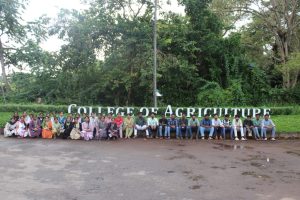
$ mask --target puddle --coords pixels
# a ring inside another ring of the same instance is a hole
[[[249,172],[243,172],[242,175],[245,176],[251,176],[256,178],[265,179],[270,179],[271,177],[267,175],[260,175],[255,172],[251,171]]]
[[[291,151],[287,151],[286,153],[292,155],[300,156],[300,152]]]
[[[217,146],[212,148],[216,149],[221,150],[237,150],[250,149],[254,149],[254,147],[242,145],[240,144],[227,144],[217,143],[214,145],[218,145]]]

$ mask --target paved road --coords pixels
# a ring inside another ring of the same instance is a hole
[[[53,200],[82,200],[97,199],[114,200],[119,199],[140,200],[157,199],[168,200],[187,200],[191,199],[200,200],[245,200],[295,200],[300,199],[300,140],[265,142],[250,141],[246,142],[220,141],[169,141],[151,140],[145,141],[141,139],[136,140],[103,142],[93,141],[89,142],[79,141],[4,138],[0,135],[0,200],[7,200],[46,199]]]

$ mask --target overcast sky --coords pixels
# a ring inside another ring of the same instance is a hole
[[[83,10],[89,7],[81,2],[81,0],[30,0],[26,10],[23,15],[23,19],[26,21],[31,21],[38,18],[40,16],[44,14],[46,14],[48,17],[55,18],[60,9],[64,8],[65,9],[70,9]],[[170,3],[171,1],[171,6],[166,4],[167,0],[160,0],[160,4],[163,6],[163,10],[166,11],[173,10],[171,11],[183,14],[184,13],[184,9],[183,7],[178,5],[177,0],[169,0]],[[56,38],[52,37],[42,44],[43,48],[49,51],[57,51],[63,43],[63,42],[59,40]]]

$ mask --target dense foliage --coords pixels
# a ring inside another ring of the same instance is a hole
[[[278,105],[291,103],[296,104],[300,102],[300,85],[298,79],[300,74],[299,53],[300,46],[298,36],[300,30],[299,26],[286,33],[282,30],[288,37],[284,47],[279,46],[283,38],[278,37],[279,31],[271,31],[267,25],[272,22],[277,28],[276,19],[272,19],[275,3],[287,2],[287,9],[297,10],[296,15],[292,19],[299,23],[300,15],[299,1],[281,1],[277,0],[265,1],[255,0],[247,1],[197,0],[179,0],[180,4],[185,6],[185,16],[170,12],[161,12],[158,23],[158,88],[163,95],[159,100],[159,105],[189,106],[191,105],[208,106]],[[22,30],[22,34],[27,35],[31,32],[36,34],[21,42],[16,51],[11,51],[0,47],[0,59],[3,51],[4,61],[2,66],[14,65],[20,68],[26,66],[30,73],[22,71],[11,73],[9,77],[9,87],[6,83],[1,85],[3,96],[12,102],[34,102],[40,98],[44,103],[59,104],[78,103],[76,104],[127,105],[139,106],[144,105],[152,105],[153,59],[153,1],[147,0],[91,0],[89,9],[81,12],[77,11],[63,10],[51,26],[42,26],[48,21],[42,18],[31,27],[15,26],[19,29],[9,29],[10,21],[0,20],[0,27],[7,27],[10,35],[18,37],[18,30]],[[59,52],[47,52],[39,47],[40,40],[47,35],[55,35],[66,42],[61,48]],[[4,13],[3,6],[19,9],[20,5],[26,5],[20,0],[12,4],[0,4],[0,15],[12,15],[14,25],[20,23],[19,13]],[[235,29],[234,23],[236,19],[245,15],[253,19],[250,23],[239,30]],[[254,11],[250,9],[249,4],[254,2],[260,2],[266,9]],[[260,17],[269,14],[268,18]],[[6,76],[2,73],[3,81]],[[280,54],[283,49],[285,55]],[[276,8],[284,6],[280,4]]]

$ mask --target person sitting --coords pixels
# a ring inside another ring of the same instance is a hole
[[[262,120],[260,118],[260,114],[256,114],[255,117],[255,119],[253,119],[253,126],[254,126],[253,130],[255,137],[256,140],[259,140],[261,136],[260,132],[262,132],[261,125],[262,127]]]
[[[167,137],[167,130],[168,132],[167,127],[168,121],[163,113],[161,120],[160,118],[159,121],[159,135],[160,139],[164,139],[162,138]],[[164,131],[164,135],[163,133]]]
[[[21,116],[19,121],[16,124],[16,133],[18,136],[18,138],[24,138],[28,136],[29,135],[27,127],[25,123],[24,117],[22,116]]]
[[[82,127],[81,136],[85,141],[88,141],[93,139],[93,132],[94,128],[92,123],[90,123],[90,118],[87,116],[85,116],[85,122],[82,123]]]
[[[123,123],[123,116],[122,118],[121,113],[117,113],[117,117],[114,118],[114,123],[116,124],[118,131],[119,129],[119,134],[120,138],[123,138],[123,127],[122,129]]]
[[[255,134],[253,134],[254,125],[250,115],[248,115],[246,119],[245,119],[243,123],[244,131],[243,129],[246,138],[247,138],[247,134],[248,132],[248,137],[254,137],[254,139],[256,139],[255,136]]]
[[[15,124],[19,119],[20,118],[18,112],[16,112],[14,113],[12,118],[16,119],[15,120]]]
[[[212,125],[214,129],[215,140],[216,139],[221,139],[225,138],[225,135],[223,133],[223,127],[224,127],[221,121],[218,116],[218,114],[214,114],[214,117],[212,121]]]
[[[70,138],[70,134],[73,128],[73,124],[72,120],[70,116],[68,116],[65,122],[64,127],[64,131],[62,137],[63,139],[67,139],[69,136]],[[82,119],[80,117],[76,117],[76,120],[79,122],[77,123],[81,123],[78,121]]]
[[[209,114],[205,114],[204,118],[201,120],[200,125],[200,129],[201,139],[204,140],[205,132],[209,132],[209,136],[208,139],[211,140],[214,132],[214,127],[212,125],[212,121],[209,117]],[[198,134],[197,135],[198,137]]]
[[[186,115],[187,114],[183,113],[182,114],[181,120],[180,118],[178,124],[179,125],[178,132],[179,135],[176,136],[178,140],[179,138],[182,139],[183,139],[183,134],[182,134],[184,131],[184,135],[186,139],[188,135],[188,121],[186,117]]]
[[[107,128],[108,138],[109,139],[111,139],[116,140],[119,136],[119,130],[116,123],[115,123],[113,119],[111,123],[110,122]]]
[[[39,137],[41,135],[42,131],[40,121],[34,116],[36,115],[32,115],[31,122],[30,120],[29,127],[29,131],[30,137]]]
[[[107,124],[105,122],[105,116],[100,115],[100,117],[99,115],[100,119],[98,123],[98,133],[96,137],[98,138],[96,139],[107,139],[108,135],[107,134]]]
[[[135,120],[135,124],[134,135],[135,139],[138,135],[138,131],[146,131],[146,135],[148,138],[149,134],[147,125],[147,123],[144,117],[143,118],[141,111],[140,113],[139,111],[138,116]]]
[[[61,126],[62,129],[64,129],[64,124],[66,120],[66,119],[63,112],[60,112],[59,116],[58,117],[58,121]]]
[[[169,120],[168,121],[168,135],[167,139],[170,139],[172,131],[173,132],[175,132],[177,138],[178,136],[178,120],[176,119],[174,114],[171,114],[171,116]]]
[[[262,138],[264,138],[264,140],[267,140],[267,131],[271,131],[271,140],[275,141],[275,134],[276,128],[275,130],[275,125],[271,119],[269,118],[269,114],[265,114],[264,119],[262,121]]]
[[[159,124],[158,120],[155,116],[155,113],[151,113],[151,114],[147,121],[148,129],[149,133],[149,137],[154,138],[152,137],[157,138],[158,138],[158,130]]]
[[[16,135],[16,120],[15,116],[13,116],[10,121],[6,123],[4,130],[4,137],[10,137],[14,135]]]
[[[131,136],[133,132],[134,122],[133,117],[132,119],[131,113],[128,113],[127,116],[124,121],[125,135],[125,139],[128,138],[126,139],[130,139]]]
[[[200,131],[199,130],[199,124],[200,126],[199,120],[195,117],[197,116],[193,114],[191,118],[188,123],[189,129],[189,136],[192,141],[193,137],[193,133],[195,133],[196,138],[198,138],[198,135]],[[188,137],[185,138],[188,139]]]
[[[57,117],[54,117],[54,122],[52,124],[53,129],[52,130],[54,140],[55,138],[60,136],[62,127],[60,123],[59,122],[59,121]]]
[[[235,115],[235,119],[234,119],[232,124],[235,138],[235,140],[239,140],[238,136],[237,134],[239,130],[241,134],[241,140],[247,140],[244,138],[243,125],[242,121],[239,116],[240,115]]]
[[[81,122],[80,124],[77,118],[75,118],[73,123],[73,127],[71,132],[70,134],[70,138],[73,140],[79,140],[81,136],[82,127],[81,126]]]
[[[233,135],[233,131],[231,121],[229,118],[229,114],[226,114],[224,120],[222,120],[223,127],[223,131],[222,129],[223,133],[224,139],[226,139],[226,133],[228,132],[230,133],[230,137],[232,141],[234,139]]]
[[[43,127],[42,134],[42,138],[47,139],[52,139],[53,135],[52,130],[52,123],[49,117],[50,116],[46,116],[45,121]]]

